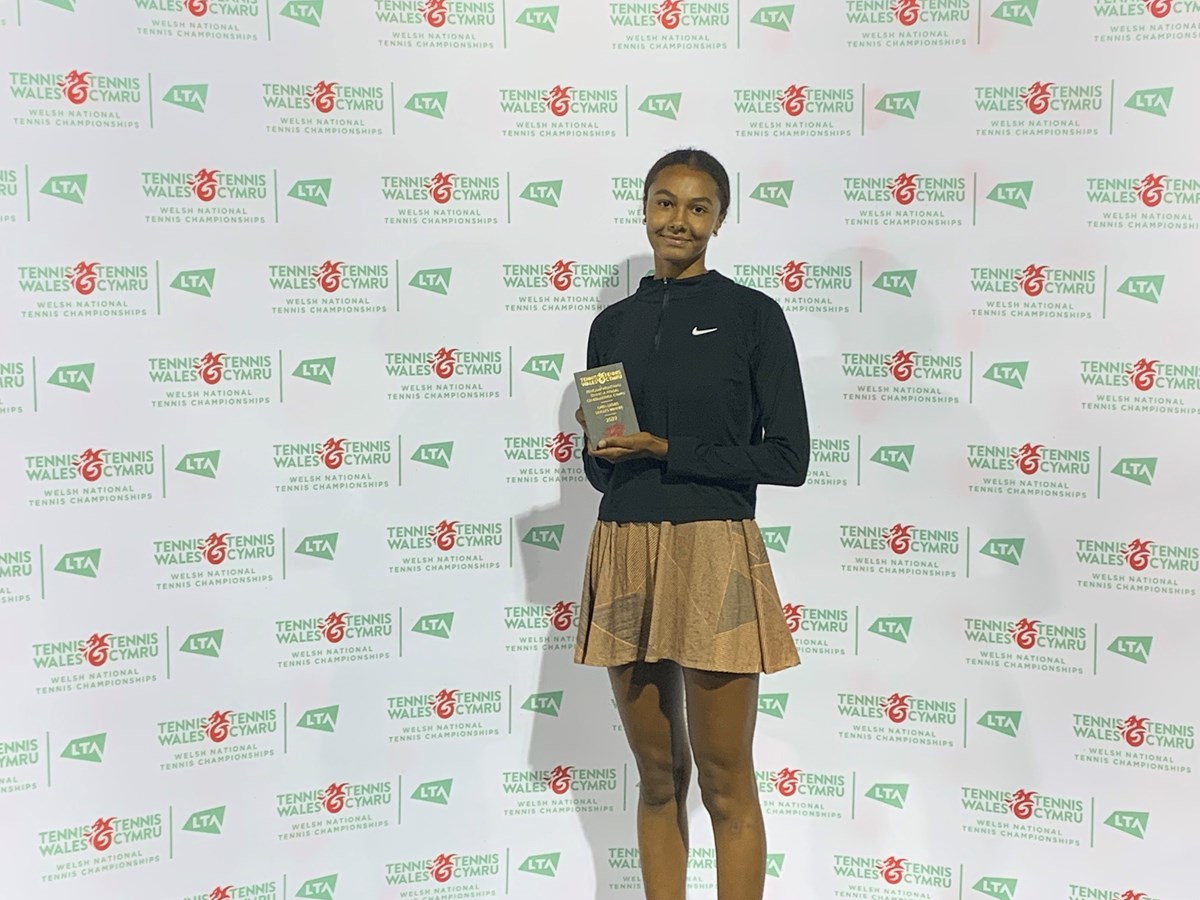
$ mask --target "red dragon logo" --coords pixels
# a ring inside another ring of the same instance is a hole
[[[911,549],[912,539],[911,533],[914,526],[896,523],[885,533],[884,538],[889,548],[894,554],[901,555],[905,554]]]
[[[210,202],[216,198],[218,190],[216,176],[220,170],[211,170],[203,168],[188,178],[187,186],[192,192],[196,199],[202,202]]]
[[[776,271],[775,275],[779,280],[782,287],[790,293],[796,293],[803,289],[804,285],[806,262],[802,261],[789,260],[782,269]]]
[[[568,630],[571,626],[573,615],[574,602],[566,601],[558,601],[548,612],[548,617],[553,628],[559,632]]]
[[[335,470],[341,467],[344,462],[345,456],[344,445],[346,438],[328,438],[315,454],[328,469]]]
[[[428,865],[427,869],[437,883],[444,883],[448,881],[453,877],[454,871],[454,858],[456,854],[440,854]]]
[[[1030,650],[1037,644],[1037,627],[1041,620],[1031,620],[1023,617],[1008,629],[1009,635],[1017,646],[1023,650]]]
[[[915,199],[917,188],[916,179],[921,177],[917,174],[902,173],[888,184],[888,189],[895,201],[901,205],[910,205]]]
[[[787,604],[782,607],[789,632],[795,634],[800,628],[802,621],[804,604]]]
[[[916,24],[919,19],[920,13],[920,0],[897,0],[890,8],[897,22],[901,25],[906,27],[910,27]]]
[[[1150,173],[1144,177],[1135,189],[1135,194],[1145,207],[1152,208],[1156,207],[1164,200],[1165,187],[1163,183],[1167,176]]]
[[[348,613],[335,611],[328,614],[321,624],[321,633],[323,638],[331,644],[340,643],[346,635],[347,627],[345,620]]]
[[[682,12],[680,8],[683,0],[661,0],[660,4],[653,14],[665,30],[674,30],[681,24]]]
[[[457,347],[449,349],[443,347],[437,350],[433,358],[427,360],[434,375],[441,379],[448,379],[454,376],[457,361],[454,355],[457,351]]]
[[[1123,554],[1126,563],[1135,571],[1144,571],[1148,566],[1150,561],[1152,540],[1133,539],[1127,544]]]
[[[320,264],[319,268],[312,272],[312,276],[320,289],[327,293],[334,293],[340,289],[343,275],[341,271],[342,261],[336,261],[326,260]]]
[[[214,743],[222,743],[229,737],[231,728],[229,717],[232,710],[221,711],[217,710],[208,717],[202,729],[206,737]]]
[[[797,117],[803,114],[805,110],[807,99],[806,92],[808,85],[797,86],[793,84],[788,86],[783,93],[776,98],[780,105],[783,112],[790,117]]]
[[[1173,0],[1143,0],[1147,10],[1154,18],[1165,18],[1172,12]]]
[[[431,700],[431,707],[438,718],[443,719],[451,718],[455,714],[457,707],[457,695],[459,692],[457,689],[451,690],[442,689]]]
[[[574,445],[572,439],[575,433],[566,433],[560,432],[547,442],[547,447],[555,460],[560,463],[565,463],[571,461],[574,451]]]
[[[108,850],[114,842],[114,829],[112,824],[116,816],[106,818],[98,818],[89,828],[85,835],[85,839],[92,848],[100,852]]]
[[[452,180],[456,173],[446,173],[438,172],[429,180],[422,185],[433,201],[438,204],[445,204],[453,200],[453,187]]]
[[[1126,891],[1119,896],[1118,900],[1143,900],[1149,896],[1144,892],[1136,892],[1131,889]]]
[[[915,365],[914,357],[917,351],[897,350],[890,359],[888,363],[890,375],[897,381],[902,382],[910,380],[914,373]]]
[[[328,114],[334,110],[336,103],[336,82],[329,82],[321,80],[306,92],[306,96],[315,110],[323,114]]]
[[[1049,110],[1051,97],[1049,88],[1055,83],[1051,82],[1041,82],[1035,81],[1021,93],[1020,97],[1029,112],[1035,115],[1042,115]]]
[[[1027,297],[1037,297],[1043,293],[1046,281],[1045,270],[1049,267],[1045,265],[1039,266],[1030,264],[1015,279]]]
[[[1141,746],[1145,743],[1147,735],[1146,723],[1149,717],[1140,717],[1131,715],[1124,720],[1121,727],[1121,736],[1128,746],[1136,748]]]
[[[346,789],[349,783],[332,783],[327,786],[318,799],[324,809],[331,814],[338,814],[345,808],[347,800]]]
[[[446,0],[425,0],[425,2],[418,11],[422,15],[429,26],[435,28],[441,28],[447,23],[448,12],[446,8]]]
[[[563,117],[569,114],[571,106],[570,92],[574,87],[557,85],[541,98],[547,109],[554,117]]]
[[[214,385],[220,382],[223,376],[224,359],[225,353],[217,353],[207,352],[198,362],[193,365],[193,369],[206,384]]]
[[[185,10],[195,17],[202,17],[208,13],[209,9],[209,0],[186,0],[185,5]]]
[[[106,664],[108,660],[110,648],[107,640],[113,635],[109,633],[103,634],[95,633],[89,637],[84,645],[78,648],[86,662],[94,667],[100,667]]]
[[[102,478],[104,461],[102,456],[107,449],[92,449],[87,449],[72,462],[77,472],[85,481],[94,482]]]
[[[1130,380],[1132,387],[1141,392],[1146,392],[1154,388],[1157,376],[1155,367],[1160,361],[1141,358],[1130,368],[1124,372]]]
[[[209,535],[197,548],[202,554],[205,560],[212,565],[220,565],[226,560],[228,553],[227,539],[230,533],[219,534],[215,532]]]
[[[770,780],[775,789],[781,796],[788,797],[794,796],[797,792],[798,788],[798,778],[801,770],[797,769],[784,768],[772,774]]]
[[[71,287],[78,293],[83,296],[89,295],[95,291],[98,281],[98,276],[96,269],[100,263],[81,261],[70,269],[69,280]]]
[[[1044,445],[1038,444],[1032,444],[1027,442],[1009,455],[1021,473],[1025,475],[1033,475],[1039,471],[1041,462],[1040,452]]]
[[[81,72],[77,70],[72,70],[65,76],[63,80],[56,83],[58,88],[62,91],[64,97],[71,103],[75,105],[83,105],[88,99],[90,86],[86,78],[93,73],[89,71]]]
[[[575,261],[567,261],[560,259],[553,264],[552,268],[544,273],[550,285],[557,291],[564,292],[571,289],[574,275],[573,268]]]
[[[226,886],[218,886],[213,888],[206,900],[231,900],[232,896],[233,884]]]
[[[882,702],[881,707],[890,721],[897,724],[903,723],[907,720],[909,712],[909,702],[913,695],[902,695],[894,693]]]
[[[433,540],[436,547],[443,552],[449,551],[455,547],[457,539],[456,528],[458,520],[451,521],[442,520],[430,531],[429,535]]]
[[[572,787],[571,766],[556,766],[549,774],[546,780],[547,785],[554,794],[561,795],[565,794]]]
[[[1007,798],[1006,802],[1011,812],[1019,819],[1025,820],[1031,818],[1034,812],[1036,792],[1019,789]]]
[[[882,879],[887,883],[891,885],[900,884],[904,878],[904,864],[907,860],[903,858],[898,859],[894,856],[890,856],[877,864],[876,867]]]

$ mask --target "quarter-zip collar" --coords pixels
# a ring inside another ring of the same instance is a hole
[[[670,301],[686,299],[722,280],[723,276],[715,269],[710,269],[703,273],[683,279],[663,278],[654,278],[651,274],[642,278],[634,295],[639,301],[662,302],[664,291],[669,291]]]

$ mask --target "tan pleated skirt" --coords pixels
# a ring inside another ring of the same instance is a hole
[[[763,539],[755,520],[710,520],[687,523],[619,523],[598,521],[593,529],[587,554],[574,659],[576,663],[608,667],[639,661],[673,660],[686,668],[728,673],[775,672],[799,664],[799,657],[786,623]]]

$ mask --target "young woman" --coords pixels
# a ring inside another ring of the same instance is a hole
[[[698,149],[669,152],[651,167],[644,185],[644,218],[655,267],[633,295],[598,313],[589,331],[587,367],[623,362],[641,432],[592,443],[580,410],[575,414],[586,436],[585,470],[591,484],[603,494],[587,554],[575,662],[607,667],[616,702],[640,775],[637,829],[646,900],[684,900],[688,844],[686,797],[694,757],[702,799],[713,823],[719,900],[762,900],[767,848],[752,759],[759,676],[799,664],[755,517],[757,484],[802,485],[809,463],[809,430],[798,360],[788,323],[778,303],[705,267],[706,247],[724,223],[730,203],[729,175],[715,158]]]

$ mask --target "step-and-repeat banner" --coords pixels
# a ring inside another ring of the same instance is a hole
[[[582,368],[589,321],[652,268],[641,223],[642,176],[661,152],[692,144],[712,151],[730,170],[734,198],[708,264],[782,304],[800,350],[815,440],[807,486],[761,489],[759,514],[803,666],[762,680],[755,764],[769,833],[768,896],[774,900],[1183,900],[1195,896],[1196,706],[1200,364],[1196,243],[1200,233],[1200,1],[1188,0],[832,0],[811,4],[676,0],[525,5],[515,0],[0,0],[0,627],[1,631],[0,822],[6,897],[174,900],[601,898],[638,896],[637,777],[602,671],[571,663],[584,551],[599,498],[582,476],[571,373]],[[715,849],[695,791],[689,896],[715,898]]]

